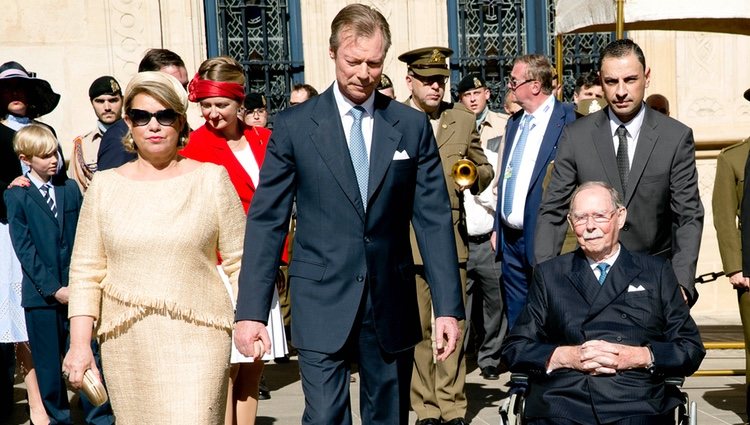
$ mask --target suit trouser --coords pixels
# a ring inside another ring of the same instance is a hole
[[[673,412],[669,412],[669,413],[661,415],[643,416],[639,416],[628,418],[613,422],[598,422],[595,424],[583,424],[570,419],[562,418],[541,418],[529,419],[526,423],[529,425],[674,425],[674,416]]]
[[[62,373],[62,359],[66,352],[69,344],[69,325],[66,306],[30,308],[25,309],[25,316],[29,343],[36,372],[39,387],[44,406],[53,424],[71,424],[70,407],[67,395],[67,388]],[[114,423],[114,418],[109,402],[95,408],[81,392],[81,400],[86,417],[86,424],[108,425]],[[101,364],[98,353],[98,346],[92,342],[92,347],[99,370],[102,371]]]
[[[9,417],[14,405],[14,400],[13,396],[14,388],[15,360],[15,356],[14,351],[15,347],[15,343],[0,343],[0,420]]]
[[[422,328],[422,339],[414,349],[414,368],[412,373],[411,390],[411,406],[420,420],[430,418],[441,419],[448,421],[457,418],[464,418],[467,410],[467,403],[465,391],[465,385],[466,369],[463,344],[461,338],[457,343],[456,350],[444,362],[433,362],[432,333],[431,321],[432,315],[432,308],[429,287],[425,279],[424,270],[418,267],[416,278],[420,320]],[[459,268],[461,278],[462,292],[465,295],[466,281],[466,265]],[[463,319],[459,324],[459,328],[463,335],[465,325]]]
[[[413,354],[411,349],[396,353],[387,353],[381,348],[377,337],[368,288],[366,287],[354,328],[343,348],[335,353],[329,354],[298,348],[298,356],[303,390],[305,397],[305,408],[302,420],[303,425],[350,425],[352,421],[350,403],[350,364],[356,361],[359,365],[360,389],[360,411],[363,424],[382,425],[408,425],[408,400]]]
[[[477,363],[480,368],[491,366],[498,367],[500,363],[500,353],[502,342],[507,330],[507,321],[501,291],[501,278],[500,263],[495,261],[495,253],[488,239],[478,244],[469,239],[469,257],[467,265],[466,305],[465,348],[473,328],[481,339],[481,344],[478,349]]]
[[[528,287],[531,277],[531,269],[526,258],[526,243],[522,230],[517,229],[513,229],[503,225],[503,233],[501,249],[502,249],[502,277],[507,315],[508,327],[510,330],[526,304],[528,291]]]

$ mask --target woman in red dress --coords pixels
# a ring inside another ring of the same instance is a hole
[[[247,213],[259,179],[259,172],[271,132],[267,128],[246,126],[238,117],[245,95],[245,78],[242,66],[230,57],[218,57],[204,61],[188,87],[190,100],[198,103],[206,123],[191,133],[188,145],[181,151],[182,155],[195,160],[224,165]],[[233,350],[226,418],[225,424],[254,424],[257,411],[259,385],[264,363],[258,360],[250,362],[247,358],[241,360],[239,353]]]

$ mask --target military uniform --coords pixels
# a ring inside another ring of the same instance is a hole
[[[466,414],[467,402],[464,388],[466,371],[463,346],[459,340],[455,352],[444,361],[436,363],[433,356],[431,295],[424,271],[422,258],[412,229],[412,249],[416,268],[417,294],[423,339],[415,348],[411,388],[411,405],[421,422],[427,420],[462,421]],[[480,192],[490,185],[493,177],[493,170],[482,149],[476,127],[474,114],[463,105],[441,102],[436,111],[428,115],[436,136],[450,200],[462,287],[465,295],[467,261],[469,254],[462,195],[452,178],[452,167],[460,159],[467,158],[477,165],[477,179],[471,189],[473,194]],[[445,48],[424,48],[405,53],[398,58],[407,63],[411,72],[423,77],[441,75],[447,77],[449,73],[445,58],[453,52]],[[411,97],[404,102],[418,109]],[[465,322],[461,321],[458,325],[463,332]]]
[[[742,262],[741,235],[737,224],[743,197],[746,163],[750,149],[750,137],[743,141],[723,149],[717,158],[716,173],[712,199],[713,219],[718,241],[724,272],[728,275],[738,272],[742,272]],[[739,308],[742,321],[745,342],[746,380],[750,380],[750,290],[738,289],[738,296]]]

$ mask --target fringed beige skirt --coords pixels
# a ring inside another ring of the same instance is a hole
[[[112,406],[118,425],[166,424],[223,424],[225,411],[231,338],[229,330],[197,324],[153,313],[138,318],[116,332],[105,335],[101,345],[103,371]]]

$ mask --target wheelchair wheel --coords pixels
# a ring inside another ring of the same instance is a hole
[[[525,425],[524,414],[524,397],[523,393],[511,393],[500,408],[500,425]]]

